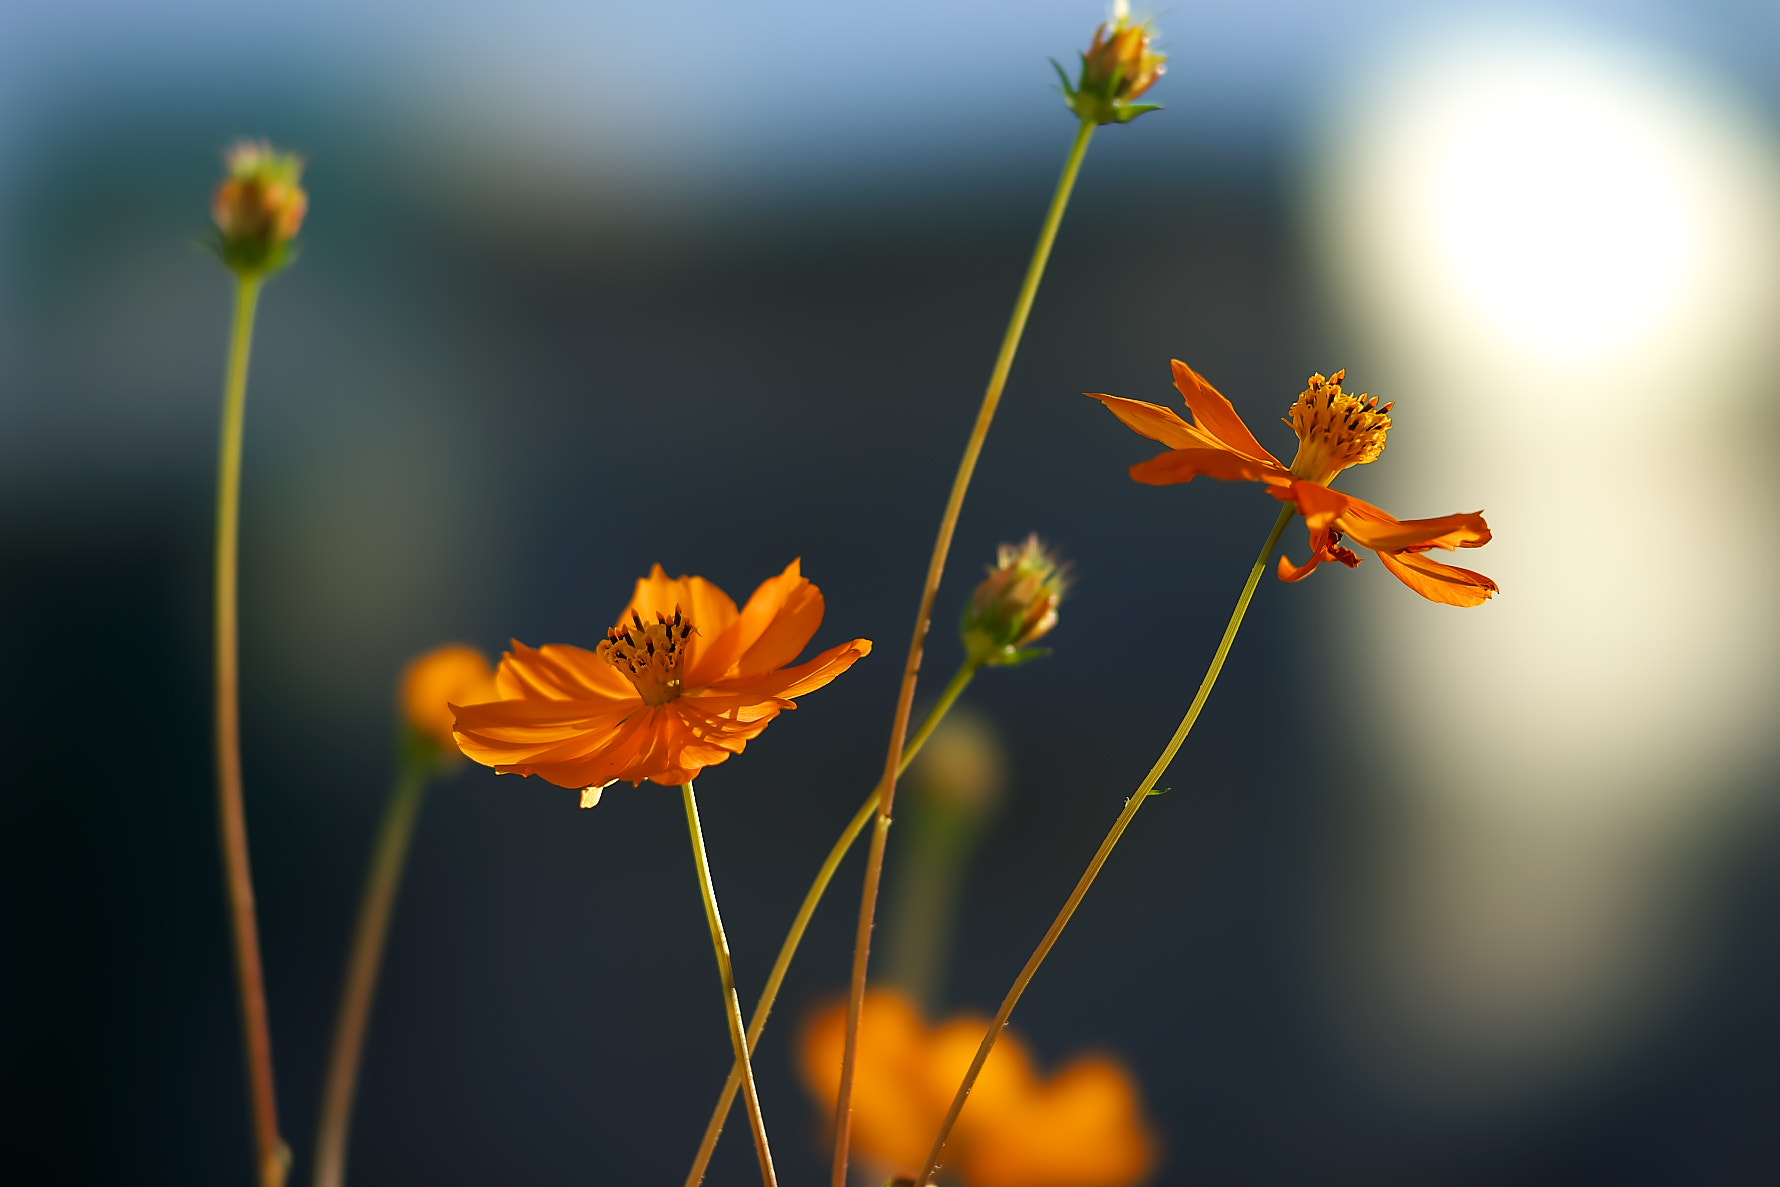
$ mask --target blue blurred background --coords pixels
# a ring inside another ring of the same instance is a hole
[[[1289,587],[1269,581],[1201,727],[1015,1017],[1047,1066],[1094,1045],[1130,1059],[1167,1148],[1158,1183],[1759,1183],[1780,1163],[1780,847],[1775,808],[1773,558],[1757,527],[1774,507],[1780,17],[1769,3],[1426,4],[1273,2],[1165,11],[1165,111],[1098,135],[963,519],[928,661],[930,696],[959,654],[948,626],[994,545],[1036,530],[1073,560],[1080,579],[1045,663],[982,676],[968,697],[1010,753],[1009,796],[968,873],[945,1005],[990,1010],[1182,710],[1273,507],[1253,489],[1136,487],[1124,469],[1150,452],[1081,391],[1172,401],[1166,362],[1183,357],[1228,392],[1266,443],[1308,373],[1337,368],[1399,407],[1391,453],[1351,485],[1408,517],[1485,507],[1499,539],[1469,562],[1503,582],[1499,602],[1471,613],[1424,605],[1370,565]],[[1105,13],[1082,2],[584,4],[66,4],[0,10],[0,700],[13,742],[0,814],[0,1172],[9,1182],[241,1183],[251,1160],[218,857],[208,722],[209,544],[228,277],[195,247],[226,142],[262,134],[309,157],[304,257],[266,292],[249,399],[242,550],[247,795],[284,1126],[304,1179],[346,936],[393,764],[393,681],[406,658],[443,640],[593,643],[654,561],[745,593],[796,555],[829,597],[819,647],[864,634],[881,650],[700,783],[743,999],[751,1001],[811,872],[874,778],[930,535],[1071,126],[1045,58],[1070,59]],[[580,812],[573,793],[476,769],[453,776],[427,803],[392,939],[355,1122],[353,1180],[445,1184],[673,1181],[686,1167],[729,1057],[676,797],[646,784]],[[759,1059],[764,1104],[789,1182],[821,1173],[821,1125],[790,1070],[794,1018],[844,984],[858,857],[819,916]],[[731,1126],[711,1181],[753,1177],[744,1126]]]

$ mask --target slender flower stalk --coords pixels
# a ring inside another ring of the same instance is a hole
[[[831,1187],[846,1187],[852,1092],[858,1044],[858,1030],[865,989],[875,911],[904,744],[932,612],[962,505],[985,439],[997,409],[1034,300],[1090,140],[1098,124],[1094,118],[1083,118],[1062,170],[949,495],[931,555],[896,706],[865,873],[855,937],[841,1078],[837,1097]]]
[[[953,1099],[920,1175],[913,1181],[918,1184],[929,1183],[938,1166],[946,1142],[983,1067],[1023,993],[1050,952],[1103,867],[1110,854],[1189,735],[1217,681],[1262,576],[1284,530],[1298,509],[1289,503],[1281,509],[1243,587],[1209,667],[1188,710],[1170,740],[1109,831],[1059,913],[1013,983],[991,1023]]]
[[[276,151],[263,142],[241,142],[226,157],[228,174],[212,196],[213,250],[237,278],[235,304],[226,375],[219,458],[214,584],[215,741],[217,758],[220,840],[242,1012],[258,1179],[262,1187],[283,1187],[291,1155],[279,1132],[264,981],[246,827],[239,728],[238,555],[242,453],[247,379],[257,303],[264,280],[294,259],[294,241],[307,209],[307,196],[300,184],[302,160]]]
[[[350,1123],[367,1030],[393,910],[414,829],[433,761],[410,754],[406,756],[384,813],[355,930],[328,1065],[315,1156],[314,1187],[340,1187],[344,1182]]]
[[[813,915],[837,869],[868,822],[875,816],[881,797],[881,785],[866,798],[829,851],[803,901],[780,950],[750,1020],[747,1032],[748,1050],[756,1050],[783,982]],[[685,1182],[687,1187],[699,1187],[741,1085],[745,1068],[739,1060],[734,1063],[718,1103],[713,1112]],[[983,664],[981,660],[967,659],[954,675],[940,699],[905,747],[898,774],[906,770]]]
[[[726,1016],[736,1060],[740,1068],[743,1092],[765,1187],[776,1187],[776,1178],[750,1060],[750,1043],[744,1032],[729,948],[720,915],[705,848],[693,784],[687,781],[682,788],[689,833],[704,905],[720,976]]]
[[[265,1187],[281,1187],[289,1170],[289,1152],[279,1133],[267,1007],[246,826],[239,731],[238,556],[241,462],[247,378],[256,310],[263,279],[255,273],[238,274],[225,392],[219,460],[214,582],[215,737],[217,753],[220,834],[242,1016],[259,1182]]]
[[[414,659],[402,674],[398,700],[403,721],[397,779],[378,831],[345,973],[320,1111],[313,1181],[315,1187],[343,1187],[353,1104],[383,956],[408,851],[428,780],[463,760],[452,736],[451,702],[475,701],[494,695],[493,672],[486,657],[473,647],[455,644],[438,647]]]

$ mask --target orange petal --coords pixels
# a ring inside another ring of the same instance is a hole
[[[1303,567],[1295,566],[1283,553],[1279,558],[1278,573],[1280,580],[1287,582],[1297,582],[1308,576],[1321,564],[1324,558],[1320,552],[1313,552]]]
[[[1085,393],[1100,401],[1130,428],[1143,435],[1175,449],[1204,448],[1222,449],[1224,445],[1209,434],[1188,423],[1171,410],[1155,404],[1098,393]]]
[[[1131,478],[1139,482],[1154,485],[1163,485],[1185,482],[1202,475],[1228,481],[1241,480],[1283,482],[1287,480],[1286,473],[1220,447],[1176,449],[1130,467]]]
[[[1395,553],[1380,551],[1378,556],[1388,569],[1413,590],[1434,602],[1461,607],[1480,606],[1498,591],[1496,583],[1487,577],[1473,571],[1437,562],[1420,553]]]
[[[499,761],[492,763],[497,772],[539,776],[549,782],[567,788],[601,787],[620,778],[637,753],[652,737],[655,714],[652,710],[634,714],[615,730],[600,739],[598,747],[591,753],[566,761]],[[464,753],[476,757],[467,746]]]
[[[636,699],[635,687],[609,664],[590,651],[569,645],[549,644],[534,650],[512,639],[512,650],[504,654],[495,679],[496,689],[503,699],[535,698],[561,700]]]
[[[1281,464],[1255,438],[1229,401],[1201,376],[1179,360],[1171,360],[1175,383],[1194,415],[1199,427],[1227,447],[1252,459],[1271,463],[1277,468]]]
[[[778,698],[787,700],[825,686],[872,650],[871,640],[857,639],[826,651],[802,665],[759,674],[735,676],[718,682],[709,689],[713,694],[754,696],[761,699]]]
[[[1157,1142],[1146,1123],[1136,1082],[1118,1062],[1103,1056],[1079,1058],[1044,1084],[1023,1109],[1004,1124],[983,1130],[959,1155],[959,1170],[974,1187],[1032,1187],[1039,1184],[1068,1184],[1072,1187],[1128,1187],[1146,1178],[1155,1163]]]
[[[945,1103],[935,1104],[925,1085],[929,1044],[927,1027],[911,1003],[893,990],[871,989],[862,1004],[853,1100],[853,1141],[861,1152],[906,1175],[916,1172],[944,1115]],[[847,1008],[839,1001],[806,1022],[798,1039],[798,1062],[801,1076],[822,1108],[831,1114],[839,1085]]]
[[[1453,515],[1437,518],[1383,523],[1351,516],[1342,516],[1339,527],[1357,543],[1377,551],[1398,551],[1421,547],[1438,547],[1449,550],[1461,547],[1479,547],[1491,539],[1490,531],[1480,512]]]
[[[776,668],[796,657],[819,627],[825,609],[820,591],[800,573],[800,561],[795,560],[781,573],[759,585],[734,622],[719,636],[710,636],[696,662],[688,665],[685,678],[688,686],[709,685],[728,675]],[[775,662],[765,662],[779,655]]]
[[[1305,518],[1307,525],[1313,533],[1326,531],[1338,516],[1346,510],[1351,501],[1349,496],[1322,485],[1304,480],[1292,480],[1289,494]]]
[[[635,611],[645,622],[653,622],[657,614],[671,619],[676,609],[681,609],[696,629],[687,644],[683,670],[689,671],[699,666],[701,652],[712,645],[737,619],[738,612],[734,602],[723,590],[702,577],[691,575],[669,580],[660,564],[656,564],[649,575],[638,580],[633,597],[619,618],[620,625]]]

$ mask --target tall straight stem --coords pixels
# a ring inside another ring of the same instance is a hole
[[[381,823],[361,904],[343,985],[325,1083],[315,1153],[314,1187],[343,1187],[351,1119],[367,1030],[396,897],[427,781],[428,765],[410,753],[405,759]]]
[[[881,797],[881,785],[867,797],[828,853],[800,907],[782,946],[749,1022],[747,1040],[749,1051],[756,1050],[778,993],[810,921],[837,868],[876,811]],[[699,1187],[743,1079],[743,1063],[736,1060],[708,1124],[686,1182],[686,1187]],[[904,750],[899,775],[909,765],[982,665],[968,659],[952,678],[941,697]]]
[[[217,762],[220,838],[242,1014],[258,1178],[263,1187],[283,1187],[290,1156],[279,1134],[266,1001],[243,797],[239,721],[238,602],[238,558],[240,483],[246,389],[255,314],[263,278],[239,274],[226,379],[220,447],[214,573],[215,738]]]
[[[708,862],[693,785],[689,782],[682,786],[687,821],[701,892],[721,980],[725,1011],[736,1061],[741,1067],[743,1091],[763,1180],[765,1187],[777,1187],[768,1140],[751,1065],[749,1042],[744,1032],[729,948],[720,915]]]
[[[929,1183],[939,1164],[943,1148],[990,1053],[1025,990],[1059,938],[1113,850],[1190,733],[1218,679],[1262,575],[1284,529],[1297,509],[1289,502],[1281,510],[1249,574],[1220,641],[1191,705],[1168,743],[1122,811],[1063,906],[1009,990],[988,1029],[956,1093],[920,1175],[914,1181],[918,1184]]]
[[[846,1187],[851,1125],[851,1103],[858,1044],[858,1031],[868,969],[872,930],[903,747],[932,611],[963,502],[989,428],[996,411],[1080,168],[1096,124],[1084,119],[1069,151],[1019,293],[944,511],[928,567],[898,699],[884,769],[882,789],[867,860],[858,919],[848,1001],[841,1077],[837,1097],[831,1187]]]

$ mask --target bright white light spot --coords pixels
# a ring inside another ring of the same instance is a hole
[[[1376,262],[1416,275],[1426,293],[1439,293],[1466,333],[1517,353],[1556,362],[1593,360],[1692,325],[1689,309],[1741,268],[1735,239],[1737,186],[1724,186],[1727,128],[1723,115],[1667,66],[1577,42],[1477,39],[1434,56],[1389,83],[1399,102],[1412,91],[1411,105],[1375,111],[1376,125],[1357,157],[1341,164],[1343,202],[1368,204],[1386,240],[1374,245]]]
[[[1368,84],[1347,96],[1310,191],[1348,348],[1318,367],[1348,366],[1357,385],[1398,404],[1389,452],[1342,483],[1406,517],[1484,508],[1497,537],[1487,548],[1454,558],[1499,580],[1502,596],[1477,611],[1422,605],[1369,563],[1335,594],[1342,620],[1386,624],[1354,641],[1355,699],[1392,724],[1390,820],[1365,862],[1373,884],[1353,952],[1380,1042],[1432,1072],[1422,1086],[1495,1084],[1518,1090],[1608,1049],[1650,1011],[1666,978],[1684,966],[1699,867],[1688,864],[1753,783],[1749,766],[1770,751],[1780,633],[1770,593],[1780,578],[1773,550],[1749,544],[1749,529],[1780,514],[1771,346],[1780,278],[1780,195],[1772,136],[1720,91],[1668,58],[1537,30],[1481,36],[1469,29],[1358,67]]]

